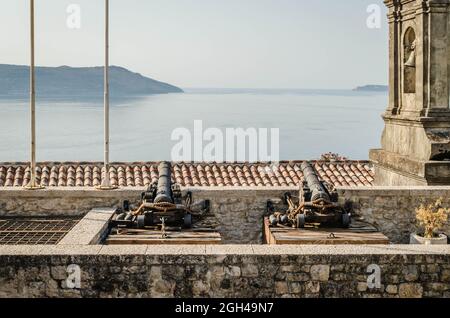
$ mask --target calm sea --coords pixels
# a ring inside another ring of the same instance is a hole
[[[204,129],[216,126],[223,131],[227,128],[280,128],[280,157],[285,160],[318,158],[323,153],[331,151],[355,159],[367,159],[369,149],[379,147],[383,124],[380,116],[387,104],[387,93],[356,92],[341,90],[247,90],[215,89],[187,89],[185,94],[158,95],[132,98],[114,98],[111,103],[111,161],[137,161],[168,160],[175,142],[171,140],[172,130],[183,127],[193,130],[194,120],[202,120]],[[37,98],[37,160],[42,161],[74,161],[103,160],[103,108],[101,99],[83,99],[66,97],[57,99],[47,98]],[[0,99],[0,161],[24,161],[29,159],[29,116],[27,99],[4,98]]]

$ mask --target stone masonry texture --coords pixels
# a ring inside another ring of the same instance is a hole
[[[210,253],[196,252],[200,247],[186,247],[169,254],[160,253],[152,254],[153,246],[144,247],[138,251],[130,247],[118,247],[116,251],[101,248],[99,253],[76,254],[40,253],[31,255],[9,253],[0,255],[0,297],[224,297],[242,298],[249,297],[355,297],[359,298],[398,297],[407,298],[450,297],[450,250],[441,254],[413,252],[403,253],[408,247],[394,247],[398,252],[386,251],[384,255],[383,248],[377,247],[377,254],[371,254],[370,250],[355,253],[351,247],[343,247],[348,254],[315,252],[311,248],[305,253],[276,250],[268,253],[255,245],[251,253],[249,246],[238,246],[221,254],[220,247]],[[67,267],[70,263],[78,265],[81,270],[81,288],[66,289]],[[369,288],[367,268],[371,264],[377,264],[381,271],[380,288]]]

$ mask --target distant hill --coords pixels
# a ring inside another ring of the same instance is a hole
[[[387,92],[389,89],[389,87],[385,85],[367,85],[363,86],[360,86],[352,90],[357,91],[363,91],[380,92]]]
[[[103,95],[103,67],[82,67],[78,68],[65,66],[59,67],[36,67],[36,94],[39,96],[81,96],[94,97]],[[132,72],[124,68],[115,66],[110,66],[110,87],[111,95],[124,96],[175,93],[183,93],[181,89],[172,85],[154,80]],[[29,67],[25,66],[0,64],[0,95],[17,96],[27,96],[29,93]]]

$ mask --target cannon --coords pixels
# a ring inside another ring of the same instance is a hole
[[[269,220],[272,225],[289,225],[296,228],[304,228],[307,224],[311,224],[326,227],[338,227],[349,228],[351,221],[351,205],[341,206],[338,203],[338,195],[334,188],[328,184],[320,180],[310,162],[303,162],[301,167],[304,178],[303,184],[300,190],[298,204],[295,204],[293,196],[289,193],[284,194],[284,200],[289,206],[287,212],[274,212],[273,205],[271,208]]]
[[[158,181],[150,185],[145,192],[142,193],[139,204],[135,207],[130,204],[130,201],[125,200],[121,209],[112,221],[112,226],[143,229],[149,227],[160,227],[164,228],[168,227],[191,228],[193,225],[193,211],[191,210],[192,194],[190,191],[183,198],[180,186],[177,184],[172,184],[171,177],[171,163],[167,162],[161,162],[158,167],[159,176]],[[210,204],[209,200],[205,200],[203,203],[202,213],[208,213]]]

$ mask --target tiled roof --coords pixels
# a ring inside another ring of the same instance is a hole
[[[268,164],[232,163],[173,163],[173,181],[183,186],[259,186],[263,187],[284,186],[297,186],[302,182],[301,161],[292,161],[290,162],[281,162],[276,169],[264,169]],[[100,185],[102,176],[102,163],[84,162],[68,162],[62,163],[54,162],[38,163],[37,174],[38,182],[47,187],[90,187]],[[334,162],[322,161],[312,161],[313,165],[321,178],[335,186],[371,186],[373,181],[373,170],[371,164],[366,161],[338,161]],[[111,182],[115,185],[123,187],[146,186],[157,180],[158,174],[158,162],[141,162],[137,163],[112,163],[109,170]],[[30,178],[30,170],[27,163],[0,163],[0,187],[20,187],[26,185]]]

